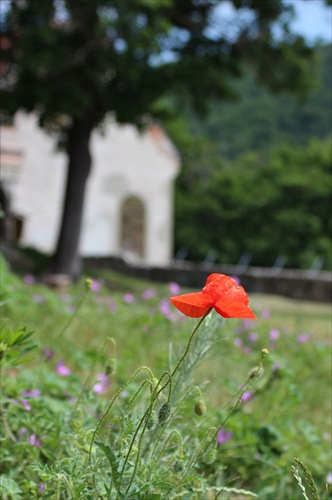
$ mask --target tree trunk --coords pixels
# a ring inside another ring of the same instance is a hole
[[[68,144],[67,148],[68,160],[67,181],[62,216],[61,225],[55,252],[51,262],[51,273],[54,275],[67,275],[74,280],[78,277],[81,269],[79,251],[79,245],[84,204],[85,189],[91,166],[91,157],[89,148],[91,135],[93,128],[93,124],[91,120],[85,120],[84,117],[79,119],[74,119],[73,123],[68,135]]]

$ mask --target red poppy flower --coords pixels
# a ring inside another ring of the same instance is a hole
[[[214,308],[218,314],[226,318],[247,318],[256,319],[255,315],[248,305],[249,300],[247,294],[242,286],[238,286],[232,278],[223,274],[213,273],[207,278],[206,283],[201,292],[192,293],[171,297],[170,300],[175,307],[187,316],[198,318],[203,316],[207,313],[209,309]]]

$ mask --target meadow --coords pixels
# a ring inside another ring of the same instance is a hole
[[[128,278],[110,271],[92,271],[67,290],[53,290],[46,287],[33,276],[13,274],[2,260],[1,313],[2,326],[0,349],[1,371],[1,499],[53,498],[60,499],[148,499],[179,498],[191,500],[259,498],[263,500],[331,499],[332,470],[331,453],[331,312],[330,305],[297,301],[282,297],[250,294],[250,305],[257,316],[256,320],[222,318],[213,311],[202,323],[174,380],[169,377],[184,353],[190,336],[199,321],[180,314],[170,303],[169,296],[187,292],[176,283],[156,284]]]

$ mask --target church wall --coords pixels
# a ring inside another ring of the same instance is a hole
[[[109,119],[104,129],[104,136],[99,130],[93,133],[91,148],[93,163],[92,171],[87,186],[85,207],[83,217],[83,227],[80,246],[82,255],[99,256],[126,256],[121,245],[121,207],[127,196],[135,196],[144,204],[145,222],[144,246],[145,252],[143,262],[152,265],[166,265],[172,257],[172,230],[173,202],[172,185],[178,169],[179,161],[171,145],[158,128],[153,127],[142,135],[132,126],[117,126]],[[16,126],[12,131],[12,142],[16,140],[22,153],[20,174],[13,195],[12,211],[24,217],[23,232],[21,242],[23,246],[32,246],[50,254],[54,249],[60,221],[65,180],[66,156],[62,153],[55,151],[53,138],[38,128],[34,116],[20,113],[16,117]]]

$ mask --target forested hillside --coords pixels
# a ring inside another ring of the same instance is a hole
[[[331,122],[331,46],[324,46],[317,52],[318,63],[314,70],[317,75],[317,85],[306,99],[284,94],[275,95],[262,88],[248,74],[237,87],[240,97],[237,101],[212,105],[205,120],[200,120],[188,111],[168,128],[182,155],[183,168],[176,187],[175,251],[185,250],[188,259],[201,260],[212,250],[219,262],[236,264],[244,254],[250,255],[252,265],[272,266],[278,258],[287,267],[308,268],[319,261],[325,269],[331,269]]]
[[[332,113],[332,80],[331,59],[332,45],[320,47],[317,53],[317,65],[312,68],[315,73],[315,82],[312,92],[306,97],[296,96],[289,94],[273,94],[260,84],[255,81],[253,76],[248,72],[242,80],[234,85],[235,92],[239,97],[233,101],[223,102],[212,102],[209,112],[204,120],[199,120],[191,115],[189,121],[189,131],[196,136],[205,138],[216,144],[217,151],[222,157],[231,159],[249,151],[267,152],[270,148],[284,143],[296,145],[305,145],[314,137],[324,139],[331,133]]]

